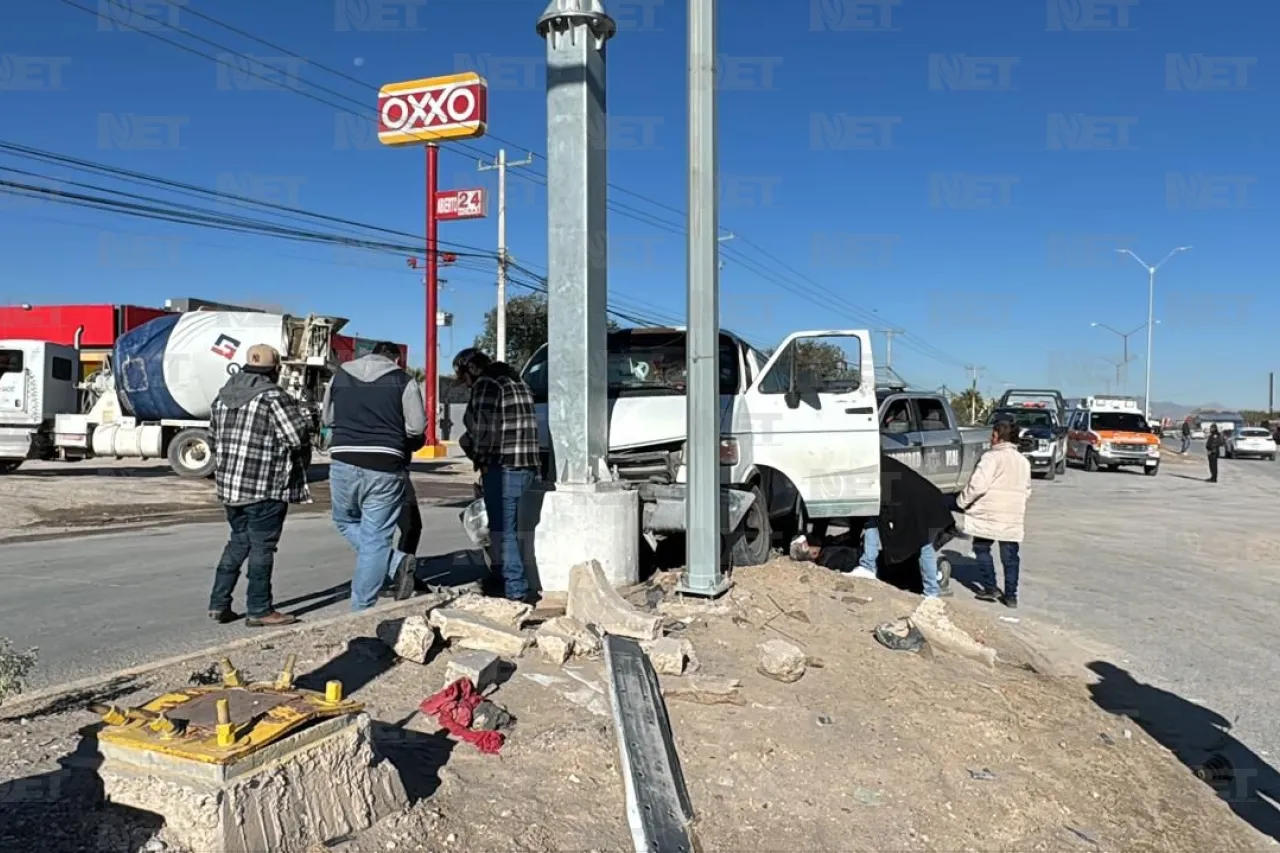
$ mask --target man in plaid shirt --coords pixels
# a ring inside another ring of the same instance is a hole
[[[534,603],[538,596],[530,590],[519,545],[519,507],[523,494],[533,484],[539,465],[538,427],[530,389],[513,369],[504,363],[494,361],[478,349],[465,349],[454,360],[455,375],[471,392],[464,419],[465,433],[462,443],[463,449],[481,472],[482,489],[490,532],[490,561],[495,580],[501,579],[506,598]]]
[[[229,378],[211,407],[209,434],[214,457],[217,498],[224,504],[231,533],[217,567],[209,607],[210,619],[223,624],[238,618],[231,609],[232,599],[244,562],[248,561],[248,587],[246,595],[246,625],[253,627],[288,625],[298,621],[296,617],[274,611],[271,585],[275,554],[290,503],[310,502],[306,471],[313,423],[295,401],[277,385],[280,363],[278,351],[262,343],[249,348],[243,368]]]

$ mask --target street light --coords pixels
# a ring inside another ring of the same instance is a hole
[[[1127,249],[1116,249],[1117,252],[1131,256],[1148,271],[1149,279],[1149,290],[1147,336],[1147,350],[1144,404],[1145,415],[1149,420],[1151,413],[1151,401],[1152,343],[1154,320],[1154,291],[1155,275],[1158,269],[1174,256],[1182,252],[1191,250],[1192,246],[1183,246],[1173,250],[1155,265],[1149,265],[1131,250]]]
[[[1128,341],[1131,336],[1147,328],[1147,324],[1144,324],[1128,332],[1122,332],[1107,324],[1096,322],[1092,322],[1090,327],[1095,327],[1102,328],[1115,334],[1122,339],[1123,347],[1123,366],[1135,359],[1129,355]],[[1119,386],[1121,382],[1119,371],[1117,374],[1117,385]],[[1127,375],[1124,384],[1124,388],[1127,392]],[[1156,320],[1155,324],[1159,325],[1161,321]]]

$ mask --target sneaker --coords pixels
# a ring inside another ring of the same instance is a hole
[[[259,617],[247,617],[244,624],[249,627],[277,627],[291,625],[300,621],[297,617],[275,611],[273,611]]]
[[[393,581],[393,596],[396,601],[406,600],[414,594],[415,588],[415,579],[417,564],[417,558],[413,555],[405,555],[397,569]]]
[[[1000,590],[994,587],[984,587],[980,586],[975,591],[975,598],[980,601],[987,602],[999,602],[1002,596]]]
[[[234,613],[230,607],[219,610],[210,610],[208,614],[210,619],[219,624],[228,624],[241,618],[239,614]]]
[[[1016,595],[1014,596],[1001,595],[999,601],[1005,606],[1010,609],[1017,609],[1018,605],[1018,600]]]
[[[849,571],[843,573],[846,577],[868,579],[876,579],[877,577],[876,573],[862,566],[859,566]]]

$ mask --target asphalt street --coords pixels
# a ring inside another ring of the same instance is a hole
[[[20,648],[39,647],[39,664],[28,686],[34,689],[201,649],[254,631],[240,623],[220,627],[207,618],[208,593],[226,535],[226,525],[200,523],[137,531],[4,544],[0,575],[0,633]],[[278,608],[310,620],[339,614],[350,607],[346,585],[351,578],[355,556],[325,515],[298,515],[287,519],[274,574],[274,592]],[[422,506],[424,531],[419,549],[419,576],[423,578],[449,569],[452,555],[470,547],[460,525],[458,508]],[[244,580],[242,576],[234,606],[243,613]]]

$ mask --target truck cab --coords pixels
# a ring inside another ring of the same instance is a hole
[[[1067,449],[1066,402],[1059,391],[1053,390],[1027,389],[1010,389],[1002,396],[988,418],[988,425],[1003,420],[1013,421],[1019,428],[1019,450],[1031,465],[1033,476],[1038,475],[1049,481],[1066,472]]]
[[[967,483],[980,455],[990,446],[990,429],[961,427],[955,413],[946,397],[940,394],[911,391],[902,386],[885,386],[877,389],[877,397],[882,453],[897,457],[921,473],[945,494],[957,494]]]
[[[79,356],[76,348],[37,340],[0,340],[0,474],[15,471],[27,458],[52,459],[58,454],[52,440],[52,425],[58,413],[77,409],[79,393],[76,383],[80,370]]]
[[[721,482],[730,511],[725,525],[738,533],[733,548],[735,565],[754,565],[768,561],[774,533],[801,531],[809,518],[839,518],[877,515],[880,501],[880,447],[871,336],[867,330],[816,330],[791,333],[769,354],[725,330],[719,337],[721,437],[720,446]],[[612,331],[608,336],[609,465],[617,478],[636,487],[644,507],[642,525],[649,541],[684,531],[686,486],[686,406],[687,334],[683,328],[638,328]],[[522,373],[534,396],[545,463],[543,472],[555,476],[548,413],[551,364],[545,344],[530,358]]]

